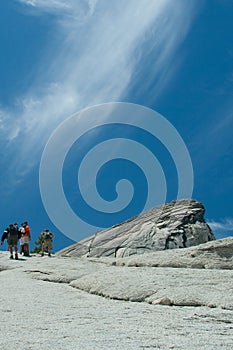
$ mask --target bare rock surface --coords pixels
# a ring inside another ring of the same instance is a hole
[[[113,259],[111,263],[116,265],[137,266],[166,267],[180,268],[217,269],[233,269],[233,237],[228,237],[228,238],[212,241],[196,246],[183,249],[169,250],[140,255],[135,255],[124,258]],[[108,263],[110,261],[106,258],[101,258],[101,261]]]
[[[106,230],[98,232],[94,235],[83,240],[62,250],[59,254],[63,256],[71,256],[80,257],[84,256],[93,257],[102,257],[106,256],[113,257],[122,257],[147,253],[157,251],[188,247],[198,245],[215,239],[215,238],[210,228],[206,223],[204,219],[205,208],[201,203],[195,200],[177,200],[170,203],[153,208],[127,221]]]
[[[194,350],[198,349],[215,350],[231,350],[233,346],[233,270],[232,255],[233,237],[210,242],[194,247],[133,256],[125,258],[76,258],[54,255],[50,258],[35,255],[21,260],[10,260],[7,252],[0,252],[0,281],[1,285],[0,324],[1,333],[0,348],[4,350],[11,349],[39,350],[45,347],[58,350],[72,349],[96,350],[123,349],[127,350],[156,349]],[[199,259],[191,266],[192,259]]]

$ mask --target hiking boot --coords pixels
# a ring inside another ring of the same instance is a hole
[[[18,260],[18,254],[15,254],[15,260]]]
[[[13,255],[14,254],[10,255],[10,259],[13,259]]]

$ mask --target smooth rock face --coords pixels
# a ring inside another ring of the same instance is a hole
[[[144,349],[181,350],[229,350],[233,348],[233,236],[184,249],[167,250],[121,258],[79,258],[54,256],[50,257],[34,255],[16,260],[9,259],[9,252],[0,252],[0,283],[1,287],[0,322],[1,333],[0,342],[0,349],[25,350],[39,350],[43,349],[70,350],[82,349],[87,350],[140,350]]]
[[[120,258],[135,255],[164,250],[189,247],[198,245],[216,239],[209,226],[205,223],[204,216],[205,209],[202,203],[194,200],[177,200],[167,204],[153,208],[125,222],[100,232],[60,251],[58,254],[62,256],[67,256],[80,257],[84,256],[93,257],[115,257]]]
[[[107,257],[97,258],[88,258],[94,261],[116,266],[133,267],[166,267],[188,269],[188,268],[195,269],[233,270],[233,237],[227,237],[227,238],[216,240],[191,247],[183,249],[168,250],[149,253],[148,254],[134,255],[122,258],[111,258]]]

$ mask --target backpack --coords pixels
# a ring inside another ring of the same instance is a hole
[[[18,229],[13,225],[9,225],[9,227],[7,229],[8,233],[8,237],[15,237],[17,236],[18,238]]]

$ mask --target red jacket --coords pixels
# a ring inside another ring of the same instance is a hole
[[[29,236],[30,238],[30,228],[27,224],[25,227],[24,225],[24,229],[25,231],[22,236],[24,237],[25,236]]]

